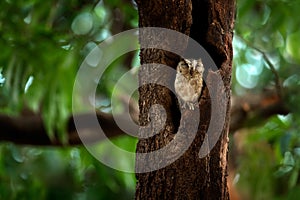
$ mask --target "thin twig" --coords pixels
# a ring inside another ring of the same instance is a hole
[[[277,93],[280,99],[281,97],[282,99],[283,93],[282,86],[279,75],[277,71],[267,55],[266,52],[265,52],[258,48],[252,45],[245,39],[240,36],[236,36],[241,40],[249,47],[260,53],[263,57],[270,69],[274,76],[275,85]]]

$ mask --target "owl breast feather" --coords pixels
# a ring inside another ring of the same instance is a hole
[[[196,87],[195,89],[195,85],[192,85],[188,79],[186,79],[183,75],[179,74],[177,74],[176,77],[174,87],[175,85],[175,90],[177,94],[183,101],[188,102],[193,102],[197,101],[199,96]]]

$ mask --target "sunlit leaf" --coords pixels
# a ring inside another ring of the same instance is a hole
[[[84,35],[90,32],[93,27],[93,18],[91,14],[89,13],[82,13],[76,17],[72,23],[71,27],[74,33],[78,35]]]
[[[287,152],[284,154],[283,165],[285,166],[289,166],[294,167],[295,163],[295,161],[292,154],[290,153],[292,152]]]
[[[288,36],[286,40],[287,45],[286,46],[286,50],[287,52],[292,58],[293,59],[299,63],[300,63],[300,50],[299,46],[300,42],[300,30],[289,35]]]

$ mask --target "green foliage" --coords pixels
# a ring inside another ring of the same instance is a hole
[[[299,24],[300,20],[296,17],[300,9],[300,5],[297,1],[274,0],[263,1],[257,0],[250,0],[246,1],[237,1],[238,9],[235,32],[234,45],[234,64],[233,91],[235,95],[243,95],[250,92],[262,93],[266,90],[275,89],[283,98],[291,112],[288,116],[275,116],[268,120],[260,127],[254,129],[248,130],[245,138],[242,155],[238,158],[240,164],[238,168],[239,181],[237,182],[237,186],[249,199],[298,199],[300,195],[298,191],[300,183],[299,176],[299,170],[300,125],[300,109],[299,105],[300,99],[299,91],[300,79],[299,75],[300,69],[300,63],[299,40],[300,42]]]
[[[270,63],[276,69],[278,74],[280,74],[281,81],[283,82],[294,74],[299,74],[299,67],[294,67],[295,65],[299,65],[299,49],[297,46],[299,38],[298,29],[299,20],[294,17],[297,13],[298,6],[299,6],[297,2],[275,1],[238,1],[238,11],[236,23],[234,45],[235,54],[234,59],[236,68],[235,69],[235,80],[236,82],[234,90],[237,94],[245,93],[245,88],[250,88],[248,89],[267,87],[273,83],[274,83],[274,74],[272,74]],[[240,76],[242,76],[239,81],[236,79]]]
[[[73,85],[76,73],[81,63],[85,57],[97,44],[111,35],[110,32],[114,32],[112,25],[112,13],[115,12],[116,6],[113,2],[97,2],[85,3],[77,1],[46,1],[37,0],[35,1],[19,1],[15,2],[5,1],[0,2],[0,6],[4,12],[0,16],[0,46],[2,50],[0,57],[1,80],[0,84],[0,112],[15,115],[21,111],[24,106],[29,108],[36,112],[41,112],[50,137],[53,137],[54,129],[59,130],[60,138],[64,141],[64,132],[67,118],[71,115],[71,104]],[[132,25],[137,25],[131,22],[137,20],[136,10],[130,5],[117,1],[128,25],[128,29]],[[99,93],[107,96],[112,87],[106,82],[102,82]],[[123,68],[124,59],[121,59],[110,68]],[[113,75],[112,73],[106,72],[106,79],[110,80]]]
[[[134,174],[125,174],[114,170],[101,164],[96,160],[83,148],[68,148],[64,149],[46,148],[18,147],[9,143],[9,145],[1,145],[0,150],[0,199],[129,199],[133,197],[134,191]]]
[[[71,113],[73,84],[76,73],[82,61],[97,44],[113,34],[138,25],[137,12],[133,5],[118,0],[108,1],[97,1],[59,0],[53,1],[31,0],[0,1],[0,18],[0,112],[16,116],[24,108],[29,108],[42,114],[49,136],[53,137],[54,128],[59,130],[61,140],[65,141],[65,122]],[[300,103],[299,87],[300,83],[299,16],[300,5],[297,1],[277,0],[247,0],[237,2],[238,10],[235,30],[234,45],[233,94],[241,96],[249,92],[263,93],[265,89],[281,88],[284,101],[292,112],[287,116],[275,116],[265,122],[262,126],[246,131],[242,154],[238,156],[237,187],[250,199],[299,199],[300,137]],[[94,159],[82,148],[55,149],[45,148],[20,147],[4,143],[0,148],[0,199],[132,199],[135,179],[133,175],[117,172],[104,166]],[[116,81],[130,68],[125,66],[126,56],[121,56],[106,71],[97,90],[99,108],[110,113],[110,100]],[[132,152],[136,141],[128,137],[116,139],[112,142]],[[123,165],[128,163],[115,152],[111,152],[116,162]],[[100,153],[107,150],[104,143],[98,147]]]
[[[54,130],[59,130],[59,138],[66,143],[66,121],[71,114],[72,104],[72,91],[76,73],[83,60],[96,45],[117,31],[121,31],[113,24],[117,21],[112,17],[116,11],[123,13],[119,18],[125,24],[118,24],[124,28],[137,27],[137,11],[128,2],[116,1],[81,1],[75,0],[69,1],[63,0],[45,1],[39,0],[13,1],[8,0],[0,2],[1,11],[0,16],[0,114],[19,115],[23,109],[30,109],[37,113],[41,113],[49,136],[53,138]],[[89,155],[84,148],[43,148],[21,147],[10,144],[1,144],[0,149],[0,199],[129,199],[133,198],[135,183],[134,175],[118,172],[103,165]],[[129,67],[124,65],[125,55],[112,64],[105,74],[104,79],[98,87],[99,101],[101,106],[108,101],[112,92],[112,82],[122,75]],[[124,146],[135,147],[135,141],[131,138],[117,138],[116,144],[120,143]],[[115,163],[126,163],[126,159],[119,156]],[[80,97],[77,102],[73,102],[81,105]]]

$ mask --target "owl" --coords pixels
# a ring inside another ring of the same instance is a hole
[[[202,90],[203,82],[203,78],[202,78],[204,70],[204,67],[202,62],[201,59],[196,60],[194,59],[183,59],[178,63],[177,68],[177,72],[174,85],[177,95],[182,103],[184,109],[187,105],[190,110],[194,110],[194,105],[198,100]]]

